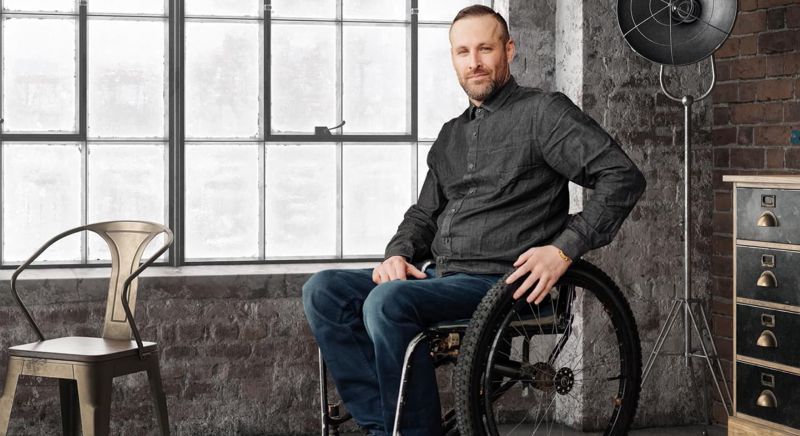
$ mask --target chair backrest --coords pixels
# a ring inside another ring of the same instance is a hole
[[[103,332],[102,337],[109,339],[130,340],[132,332],[122,304],[122,299],[126,279],[139,267],[142,256],[147,246],[158,235],[164,232],[166,239],[163,250],[172,243],[172,233],[167,227],[156,223],[140,221],[111,221],[86,225],[86,229],[95,232],[108,244],[111,256],[111,273]],[[132,315],[135,308],[138,278],[134,278],[130,283],[129,296],[129,305]]]

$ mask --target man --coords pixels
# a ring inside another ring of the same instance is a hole
[[[576,257],[610,242],[645,188],[642,174],[609,135],[562,94],[517,86],[508,68],[516,50],[504,19],[490,8],[473,5],[460,11],[450,28],[451,56],[458,78],[471,103],[466,111],[444,125],[428,156],[429,170],[417,203],[411,206],[387,247],[384,261],[372,270],[328,270],[315,274],[303,287],[304,309],[342,400],[357,422],[371,434],[382,435],[392,430],[404,354],[408,342],[426,326],[441,321],[469,318],[488,289],[507,271],[516,268],[507,280],[508,284],[525,277],[514,296],[539,304]],[[440,410],[434,368],[425,346],[417,348],[401,427],[403,436],[440,434]],[[568,179],[595,190],[580,214],[568,216]],[[422,272],[413,263],[432,256],[436,267]]]

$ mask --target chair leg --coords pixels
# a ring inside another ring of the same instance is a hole
[[[0,397],[0,436],[5,436],[7,432],[17,384],[18,378],[22,371],[23,363],[22,361],[11,356],[8,362],[7,375],[2,394]]]
[[[158,422],[160,430],[162,436],[170,436],[168,412],[166,398],[162,383],[160,372],[159,363],[157,355],[149,356],[150,363],[148,363],[147,372],[153,400],[156,409]]]
[[[110,431],[110,415],[113,373],[111,367],[107,365],[73,365],[76,379],[80,405],[81,426],[84,436],[108,436]]]
[[[60,400],[61,406],[62,430],[64,436],[78,436],[80,433],[80,415],[78,393],[77,384],[75,380],[67,379],[59,379]]]

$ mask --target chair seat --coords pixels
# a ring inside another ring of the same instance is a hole
[[[132,340],[116,340],[93,337],[63,337],[11,347],[9,349],[9,356],[24,357],[42,359],[50,359],[86,362],[98,362],[136,355],[138,351],[136,342]],[[144,351],[154,351],[157,343],[149,342],[143,342]]]

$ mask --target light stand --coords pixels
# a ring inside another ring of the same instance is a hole
[[[688,367],[690,358],[700,358],[706,361],[719,396],[730,416],[732,408],[732,399],[709,325],[702,299],[691,298],[692,244],[690,195],[691,189],[692,160],[691,155],[691,110],[693,103],[703,100],[710,94],[715,84],[715,66],[713,54],[710,58],[712,75],[710,87],[697,99],[690,95],[686,95],[680,98],[671,94],[664,85],[664,65],[660,65],[659,78],[661,89],[669,99],[683,103],[684,109],[684,248],[684,296],[674,300],[665,324],[661,329],[654,346],[644,366],[641,384],[644,385],[656,359],[661,353],[662,348],[674,325],[679,313],[683,311],[684,329],[684,364]],[[692,334],[690,330],[690,323],[699,338],[701,353],[692,350]],[[727,397],[723,396],[723,392],[716,374],[715,366],[712,361],[716,363]],[[709,336],[712,354],[708,354],[708,349],[705,344],[704,333]],[[699,325],[693,310],[699,312],[703,324]]]

